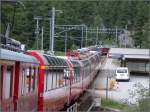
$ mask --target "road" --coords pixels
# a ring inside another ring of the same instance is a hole
[[[137,100],[137,99],[139,96],[137,94],[133,95],[133,93],[137,90],[137,86],[136,88],[135,85],[142,86],[148,88],[149,83],[149,79],[148,76],[136,75],[132,75],[131,73],[130,80],[129,82],[119,82],[119,88],[111,90],[108,91],[108,98],[110,99],[117,100],[115,101],[131,104],[135,104]],[[107,76],[111,77],[111,78],[108,79],[113,79],[113,77],[110,76],[113,76],[114,72],[114,71],[116,68],[116,67],[120,66],[120,62],[114,59],[106,59],[106,61],[102,68],[102,69],[97,76],[97,77],[92,86],[92,89],[93,87],[95,91],[92,91],[91,89],[92,94],[93,94],[97,95],[95,96],[106,97],[106,82]]]

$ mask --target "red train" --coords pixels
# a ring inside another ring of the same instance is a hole
[[[0,49],[0,111],[29,111],[35,109],[32,107],[37,107],[36,101],[38,97],[37,96],[37,84],[38,68],[39,64],[37,60],[32,56],[27,55],[25,54],[12,51],[4,49]]]
[[[70,104],[72,100],[73,101],[76,100],[79,96],[88,86],[95,76],[97,71],[96,67],[97,67],[100,61],[100,53],[96,52],[92,52],[94,53],[87,58],[88,59],[80,60],[71,60],[66,58],[66,59],[58,57],[56,57],[41,53],[37,51],[30,51],[30,54],[35,57],[40,62],[38,91],[38,110],[41,111],[52,111],[61,109],[66,105]]]
[[[72,59],[53,56],[37,51],[29,51],[29,54],[20,53],[4,49],[0,49],[0,106],[0,111],[53,111],[62,109],[65,105],[69,105],[73,101],[77,99],[89,85],[95,76],[98,70],[98,65],[101,60],[101,53],[94,51],[90,51],[88,56],[86,52],[86,59]]]
[[[102,55],[107,55],[111,46],[106,45],[100,46],[96,45],[98,46],[92,46],[88,48],[91,50],[97,51],[101,52]],[[113,45],[112,47],[114,47]]]

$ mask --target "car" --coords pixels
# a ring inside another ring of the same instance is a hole
[[[129,71],[127,67],[119,67],[117,68],[116,68],[115,72],[115,76],[116,80],[124,80],[129,81],[130,79],[130,75]]]

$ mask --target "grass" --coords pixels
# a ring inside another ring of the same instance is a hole
[[[128,105],[117,102],[109,99],[108,100],[104,99],[102,99],[102,103],[101,101],[103,107],[113,108],[116,109],[123,110],[128,107]]]
[[[117,66],[121,66],[120,65],[121,62],[119,60],[115,59],[111,61],[113,62],[112,63]]]
[[[65,52],[59,51],[55,51],[55,55],[58,56],[65,56]]]

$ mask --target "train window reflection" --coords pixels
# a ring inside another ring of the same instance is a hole
[[[26,84],[26,93],[30,92],[29,91],[30,83],[29,79],[30,80],[31,69],[27,68],[26,79],[25,77],[26,82],[25,80]]]
[[[63,73],[62,71],[59,75],[59,87],[61,87],[65,85],[65,80],[63,78]]]
[[[45,72],[44,79],[44,90],[46,93],[47,89],[47,78],[48,74],[46,70]]]
[[[50,71],[46,72],[48,73],[47,76],[47,90],[51,90],[52,88],[52,82],[53,84],[52,79],[53,77]]]
[[[31,69],[31,77],[30,75],[31,79],[30,78],[31,82],[30,85],[31,83],[30,90],[33,91],[34,91],[35,87],[35,79],[36,71],[35,67]]]
[[[45,72],[44,79],[44,91],[47,92],[45,91],[50,91],[53,87],[53,79],[52,81],[53,77],[53,76],[50,70],[46,70]]]
[[[59,80],[58,82],[59,78],[59,71],[57,71],[56,74],[56,88],[59,88]]]
[[[26,68],[25,66],[22,70],[22,81],[21,81],[22,83],[21,87],[22,85],[21,90],[21,94],[24,95],[25,93],[29,93],[31,85],[31,76],[30,78],[31,72],[31,67]]]
[[[69,79],[69,70],[65,69],[64,70],[64,79]]]
[[[4,99],[6,99],[10,98],[12,93],[11,94],[12,90],[12,80],[13,76],[12,78],[13,73],[12,69],[13,71],[13,66],[7,66],[5,78],[6,78],[4,83],[5,87],[4,94],[5,92],[4,97]]]
[[[56,88],[56,73],[54,71],[53,76],[53,89]]]
[[[24,94],[25,86],[25,77],[26,71],[24,67],[22,70],[22,82],[21,80],[22,84],[21,87],[22,85],[21,90],[21,94],[23,95]]]

